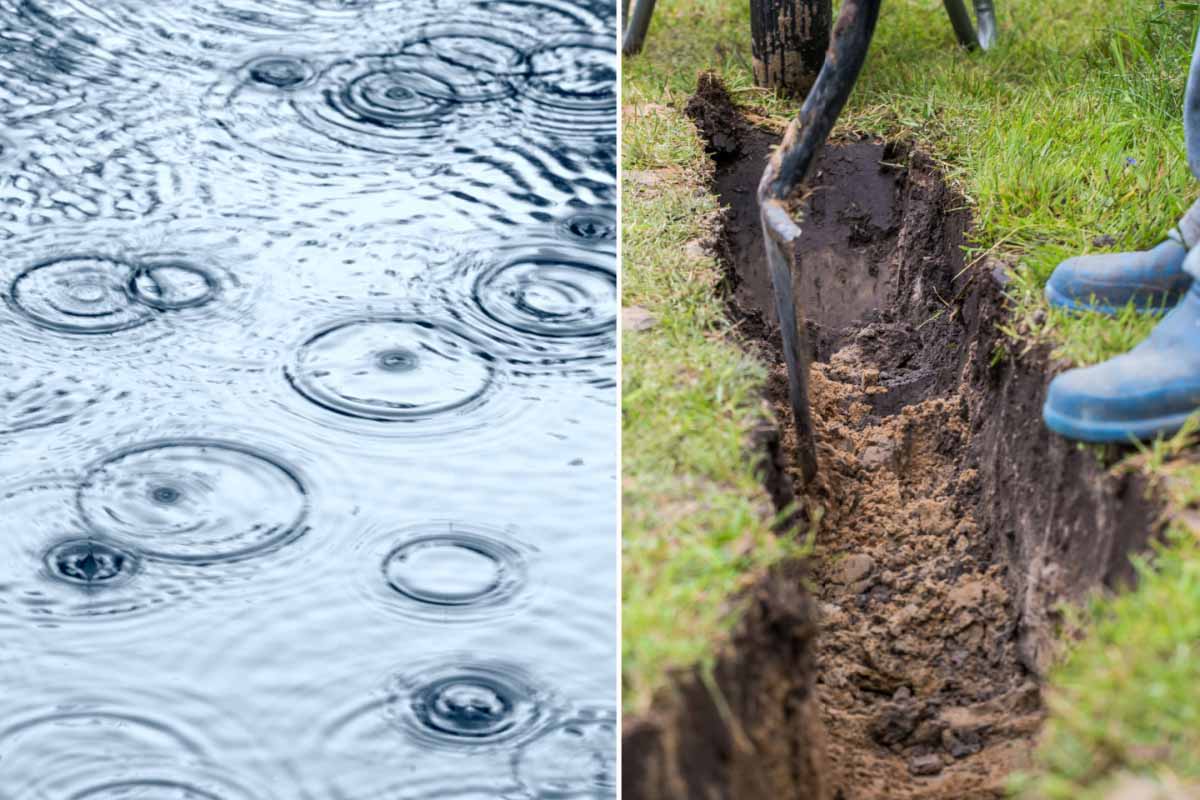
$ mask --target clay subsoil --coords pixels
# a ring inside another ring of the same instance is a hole
[[[1137,476],[1112,474],[1095,456],[1051,436],[1041,426],[1039,411],[1046,383],[1056,366],[1038,349],[1015,360],[997,349],[1006,301],[990,264],[963,262],[969,217],[966,205],[921,152],[867,138],[831,142],[813,174],[793,270],[797,306],[804,310],[812,360],[811,389],[821,474],[806,487],[788,466],[795,462],[786,379],[762,250],[754,189],[777,135],[743,119],[718,83],[704,79],[688,110],[716,160],[716,189],[727,212],[715,244],[727,267],[731,307],[752,349],[773,368],[768,392],[781,425],[774,496],[798,498],[800,529],[816,531],[810,590],[817,612],[815,695],[824,732],[827,773],[806,797],[954,799],[1001,797],[1006,777],[1027,762],[1042,720],[1041,679],[1061,640],[1059,604],[1129,580],[1128,551],[1144,548],[1156,531],[1157,505]]]

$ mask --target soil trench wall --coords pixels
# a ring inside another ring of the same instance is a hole
[[[1093,453],[1047,432],[1039,412],[1054,366],[1044,348],[996,359],[1006,313],[1004,292],[985,262],[968,266],[962,256],[970,219],[963,198],[948,187],[929,158],[900,146],[863,138],[830,144],[815,166],[796,249],[793,273],[797,306],[804,309],[812,359],[827,363],[851,346],[871,355],[868,427],[921,403],[942,398],[961,413],[967,434],[956,453],[965,477],[956,503],[972,510],[977,532],[956,544],[972,570],[989,570],[1005,584],[999,639],[986,647],[1014,654],[987,708],[1001,708],[991,723],[977,731],[985,751],[991,739],[1005,766],[1031,747],[1038,717],[1036,687],[1058,648],[1059,604],[1077,602],[1102,587],[1116,588],[1134,577],[1127,556],[1145,548],[1158,531],[1159,506],[1137,474],[1113,475]],[[715,695],[697,670],[674,674],[647,714],[627,719],[623,734],[623,787],[626,798],[854,798],[871,796],[839,762],[894,758],[908,767],[894,797],[999,797],[1001,781],[954,784],[958,750],[951,755],[907,730],[893,742],[869,744],[880,752],[846,757],[846,738],[835,716],[823,713],[813,687],[824,680],[816,596],[827,596],[820,586],[806,591],[802,565],[786,563],[751,590],[751,609],[716,656]],[[740,322],[748,347],[778,369],[782,359],[761,240],[755,189],[777,135],[749,126],[719,89],[703,85],[688,109],[715,157],[715,189],[726,209],[718,254],[726,265],[731,311]],[[754,436],[770,491],[779,503],[791,497],[786,464],[787,419],[781,431]],[[872,715],[886,720],[893,711],[914,708],[931,724],[963,698],[938,695],[922,706],[883,695]],[[775,406],[786,409],[785,383],[774,379]],[[945,764],[947,773],[919,774],[930,764]]]

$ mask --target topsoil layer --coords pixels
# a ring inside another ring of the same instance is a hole
[[[1006,777],[1027,761],[1042,718],[1040,680],[1060,638],[1059,604],[1132,577],[1127,553],[1145,546],[1156,530],[1157,508],[1136,476],[1110,474],[1092,454],[1050,435],[1041,424],[1040,406],[1052,369],[1045,352],[1030,352],[1017,361],[996,356],[1005,298],[988,268],[963,264],[966,207],[922,154],[870,139],[841,141],[828,147],[813,172],[793,268],[796,306],[804,311],[811,353],[811,390],[820,472],[814,484],[802,487],[788,465],[795,463],[786,380],[761,242],[755,188],[776,135],[745,123],[717,82],[704,80],[688,109],[715,156],[717,190],[727,210],[718,246],[727,267],[732,307],[754,349],[773,367],[768,391],[782,425],[782,474],[772,494],[785,498],[794,482],[804,522],[815,531],[816,556],[810,566],[817,613],[815,697],[824,734],[804,738],[827,757],[827,772],[809,788],[772,796],[859,798],[1000,798]],[[766,655],[747,648],[737,657],[758,660]]]

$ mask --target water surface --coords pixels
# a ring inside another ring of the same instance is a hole
[[[193,798],[206,800],[601,797],[615,796],[615,32],[609,4],[552,0],[157,0],[0,0],[0,679],[0,799]]]

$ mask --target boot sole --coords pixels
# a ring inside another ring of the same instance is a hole
[[[1098,443],[1130,443],[1134,441],[1150,441],[1161,434],[1168,435],[1177,432],[1194,412],[1175,414],[1148,420],[1141,420],[1123,423],[1087,421],[1061,415],[1046,406],[1043,409],[1043,417],[1046,425],[1051,431],[1070,439]]]

